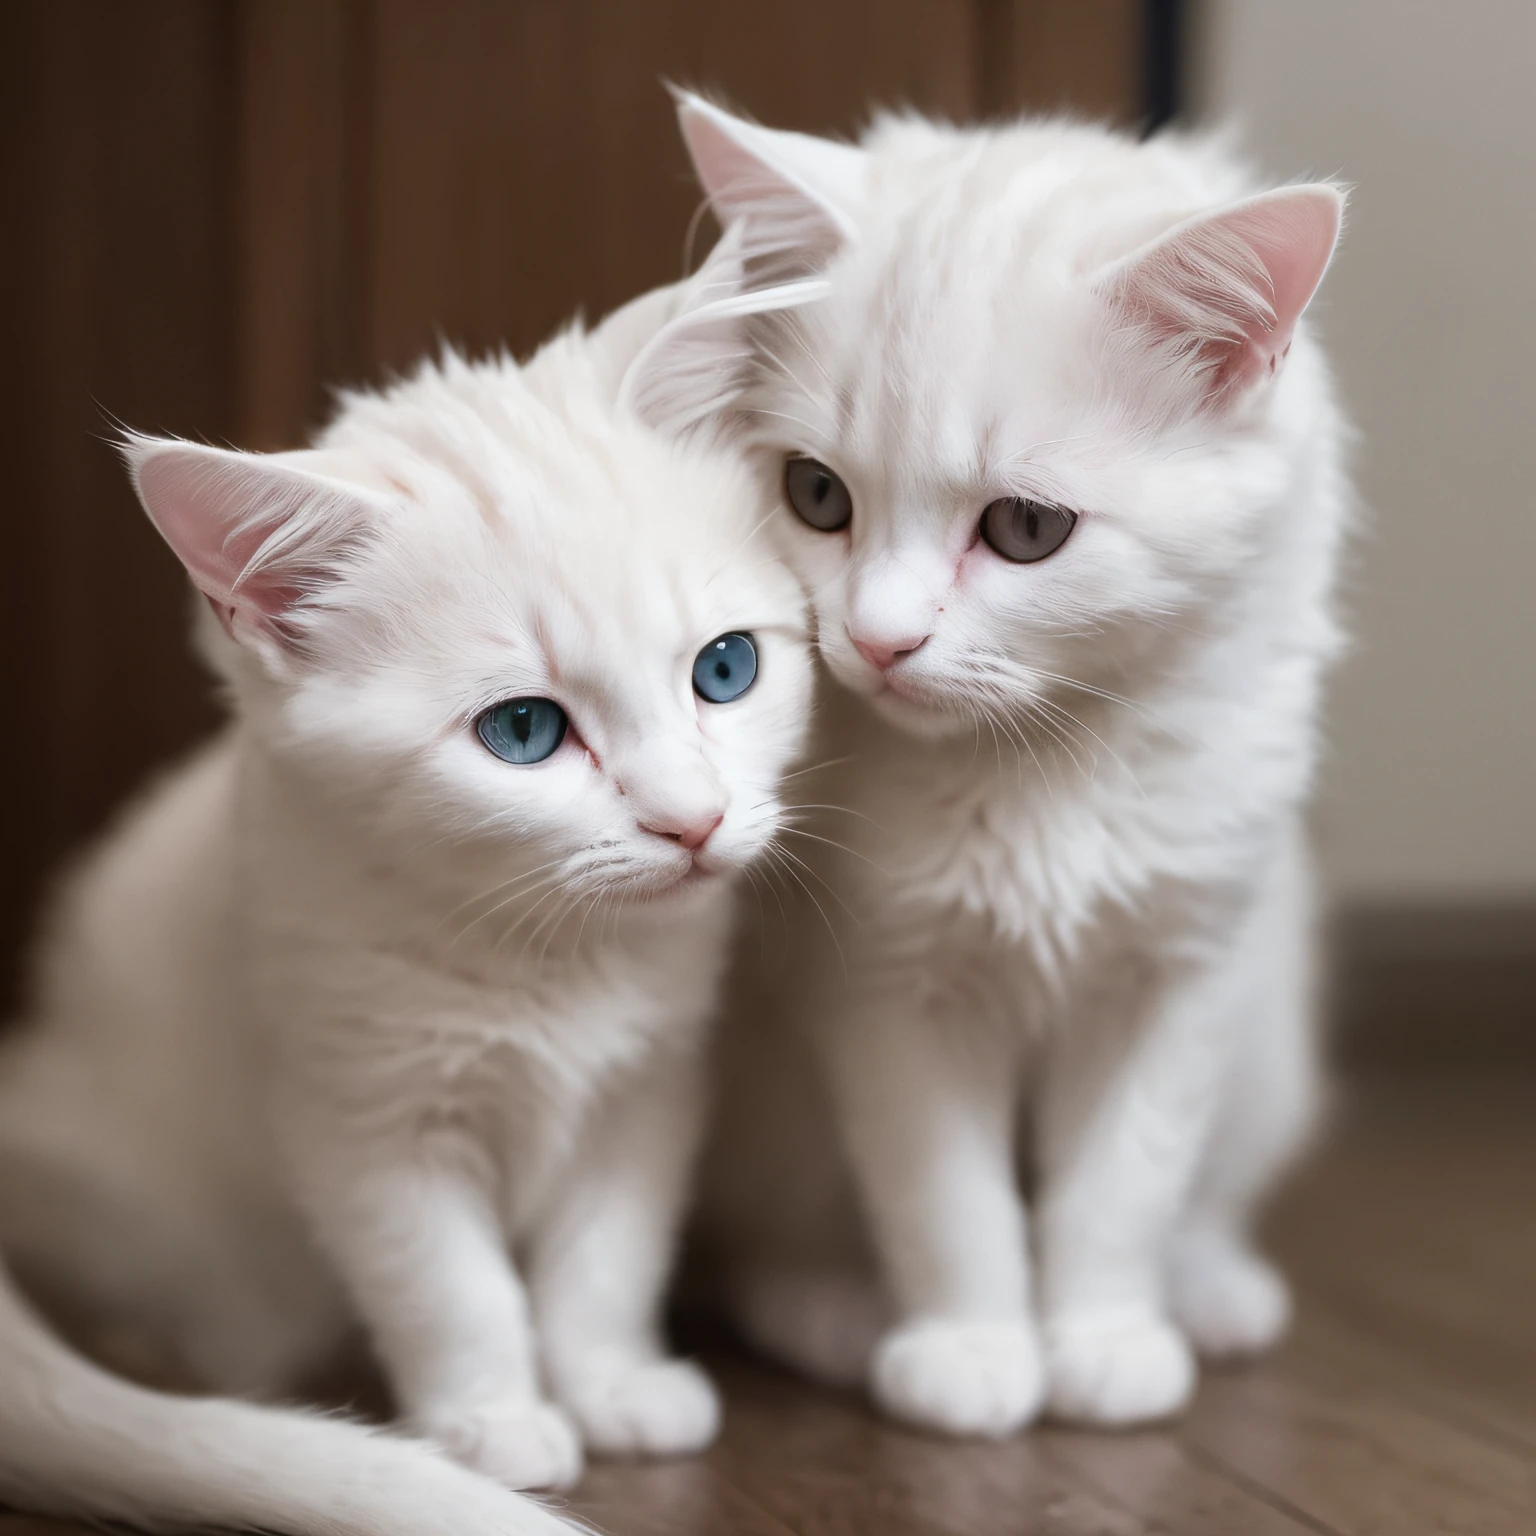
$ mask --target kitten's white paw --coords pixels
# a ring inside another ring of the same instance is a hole
[[[690,1361],[666,1360],[635,1364],[585,1384],[568,1395],[568,1403],[590,1451],[611,1456],[668,1456],[697,1452],[708,1446],[718,1434],[721,1413],[718,1395],[705,1373]]]
[[[420,1429],[458,1461],[512,1489],[562,1488],[573,1484],[581,1475],[583,1464],[581,1442],[573,1423],[558,1407],[526,1398],[451,1408],[424,1415],[420,1421]]]
[[[1254,1251],[1232,1238],[1208,1233],[1189,1233],[1174,1244],[1168,1271],[1169,1301],[1173,1315],[1202,1357],[1215,1360],[1257,1354],[1275,1344],[1288,1328],[1292,1310],[1289,1289],[1281,1274]]]
[[[891,1416],[916,1425],[956,1435],[1002,1438],[1034,1419],[1043,1399],[1044,1381],[1039,1350],[1032,1330],[1025,1324],[971,1322],[929,1318],[914,1320],[888,1333],[875,1351],[871,1385],[876,1402]]]
[[[1110,1426],[1127,1425],[1167,1418],[1185,1408],[1192,1394],[1197,1374],[1193,1354],[1183,1335],[1156,1314],[1085,1312],[1061,1314],[1048,1323],[1046,1331],[1050,1410],[1055,1417],[1069,1421]]]

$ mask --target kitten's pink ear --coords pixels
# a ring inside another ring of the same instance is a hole
[[[855,218],[863,203],[868,156],[855,147],[810,135],[764,128],[729,114],[693,93],[674,90],[681,131],[701,183],[723,225],[742,219],[747,227],[745,259],[778,258],[777,276],[802,273],[824,265],[855,233]]]
[[[292,648],[300,636],[295,617],[301,604],[324,588],[346,550],[357,545],[380,510],[367,493],[301,467],[312,454],[256,455],[180,441],[131,435],[121,447],[137,493],[152,522],[176,554],[231,636],[241,641]]]
[[[1190,370],[1207,405],[1224,402],[1251,384],[1276,373],[1289,350],[1296,325],[1326,272],[1339,235],[1346,195],[1332,184],[1314,184],[1285,188],[1255,196],[1222,211],[1187,222],[1112,267],[1098,279],[1097,288],[1160,349]]]
[[[622,378],[618,399],[650,426],[675,436],[703,419],[729,409],[739,392],[752,354],[746,328],[751,317],[799,307],[825,295],[829,285],[820,278],[804,278],[767,287],[747,287],[743,253],[745,238],[741,222],[731,224],[697,273],[678,288],[673,312],[634,358]]]

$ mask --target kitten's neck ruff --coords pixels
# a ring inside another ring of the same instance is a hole
[[[858,818],[824,813],[815,830],[855,850],[839,876],[867,935],[885,926],[905,944],[909,925],[892,911],[909,909],[913,933],[928,929],[940,912],[959,916],[996,940],[1034,952],[1041,970],[1055,973],[1111,908],[1134,912],[1202,886],[1221,891],[1244,883],[1297,813],[1310,787],[1317,752],[1316,703],[1324,669],[1338,642],[1331,621],[1303,633],[1277,619],[1286,605],[1233,602],[1222,628],[1174,635],[1157,668],[1112,698],[1108,688],[1054,693],[1050,709],[977,721],[969,734],[925,737],[901,729],[867,699],[853,701],[830,720],[821,753],[841,762],[809,798],[858,809]]]

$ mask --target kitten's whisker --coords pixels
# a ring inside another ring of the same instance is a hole
[[[848,906],[834,886],[812,865],[789,849],[780,845],[778,851],[782,857],[790,861],[807,875],[816,880],[854,923],[859,924],[859,920]]]
[[[496,951],[534,916],[551,898],[560,896],[566,888],[559,880],[550,882],[535,902],[504,930],[498,938],[494,947]],[[521,954],[526,954],[526,943]]]
[[[844,755],[839,757],[827,759],[783,775],[780,782],[787,783],[801,777],[833,767],[840,766],[853,760],[851,755]]]
[[[780,893],[772,878],[771,867],[765,863],[762,867],[749,866],[748,870],[757,898],[761,922],[759,933],[760,942],[766,942],[766,922],[761,896],[761,888],[765,886],[773,897],[780,920],[781,935],[787,944],[790,934],[789,919]],[[771,845],[765,845],[765,854],[771,850]]]
[[[758,910],[759,926],[760,930],[765,920],[765,915],[761,897],[761,892],[753,866],[749,864],[743,872],[752,891]]]
[[[438,932],[449,921],[467,908],[505,892],[510,892],[508,900],[516,899],[517,892],[515,888],[564,862],[560,857],[492,886],[484,891],[461,902],[443,916],[436,927]],[[506,902],[501,902],[473,921],[477,922],[499,910]]]
[[[1136,776],[1124,759],[1093,729],[1058,703],[1042,699],[1041,703],[1048,706],[1056,715],[1063,716],[1069,721],[1088,733],[1120,767],[1140,795],[1145,799],[1145,792]]]
[[[758,338],[757,349],[761,355],[776,365],[787,380],[796,386],[802,394],[809,396],[810,391],[806,390],[799,376],[774,352]],[[836,390],[830,374],[813,348],[803,346],[798,349],[797,355],[807,360],[818,371],[829,390]],[[798,315],[791,313],[786,316],[789,329],[798,331],[803,338],[805,333],[803,323]]]
[[[851,815],[868,822],[879,830],[885,830],[881,825],[865,813],[852,808],[829,803],[795,802],[785,807],[785,815],[789,816],[804,811],[824,811]]]
[[[1085,769],[1076,752],[1072,741],[1051,718],[1038,710],[1035,701],[1025,706],[1025,715],[1019,727],[1021,732],[1032,726],[1037,728],[1057,746],[1062,749],[1088,782],[1093,782],[1094,774]]]
[[[458,930],[450,941],[450,945],[456,945],[478,924],[493,916],[515,902],[532,896],[536,893],[558,885],[563,877],[557,873],[548,876],[532,885],[518,891],[496,903],[486,912],[471,919]]]
[[[530,942],[547,928],[547,932],[536,963],[541,970],[547,962],[550,946],[568,917],[574,910],[581,897],[581,892],[571,892],[566,894],[565,899],[554,909],[553,920],[541,925],[530,937]]]
[[[786,824],[780,829],[785,833],[815,841],[833,848],[859,859],[868,864],[884,877],[889,878],[889,872],[864,853],[836,840]]]
[[[781,312],[781,322],[791,338],[800,341],[799,354],[807,360],[820,376],[829,391],[836,394],[837,386],[828,368],[822,360],[817,348],[807,344],[809,335],[804,316],[793,310]]]
[[[818,435],[817,428],[811,423],[803,418],[784,412],[771,410],[761,407],[748,407],[749,412],[754,415],[775,418],[790,422],[803,428],[807,434],[813,438]]]
[[[1054,785],[1050,775],[1027,734],[1013,717],[1008,696],[1002,688],[995,683],[983,683],[986,693],[994,702],[994,709],[988,712],[987,717],[994,725],[994,731],[999,725],[1015,745],[1015,752],[1020,745],[1029,754],[1044,784],[1049,798],[1054,798]]]
[[[1002,758],[1002,750],[1003,736],[999,731],[991,710],[984,701],[978,707],[977,749],[979,752],[979,726],[983,721],[987,726],[993,738],[998,777],[1002,776],[1004,769]],[[1022,783],[1022,756],[1016,744],[1010,737],[1008,743],[1014,754],[1016,782]]]
[[[579,951],[586,924],[593,909],[601,904],[603,899],[603,892],[599,890],[592,894],[583,911],[580,924],[577,931],[573,947]]]
[[[848,974],[846,958],[837,935],[836,929],[813,891],[799,873],[791,865],[785,864],[785,872],[797,882],[824,922],[839,958],[840,964],[845,980]],[[776,848],[774,854],[793,859],[786,849]]]
[[[777,854],[777,844],[771,841],[764,845],[763,854],[764,864],[759,871],[773,896],[777,905],[786,936],[789,932],[789,924],[787,915],[779,889],[772,879],[775,866],[772,861]]]
[[[1120,706],[1140,712],[1145,713],[1144,706],[1124,696],[1098,686],[1086,683],[1068,676],[1051,672],[1038,668],[1031,668],[1035,675],[1046,680],[1079,690]]]
[[[999,461],[999,465],[1011,465],[1027,459],[1032,455],[1042,449],[1059,446],[1075,442],[1092,440],[1091,432],[1060,437],[1056,439],[1037,441]]]

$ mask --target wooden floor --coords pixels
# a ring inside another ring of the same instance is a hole
[[[857,1397],[822,1394],[728,1351],[712,1359],[729,1395],[727,1426],[720,1444],[701,1460],[643,1467],[598,1466],[569,1507],[613,1536],[1209,1536],[1536,1536],[1536,1075],[1398,1081],[1355,1090],[1341,1105],[1334,1139],[1277,1211],[1272,1242],[1300,1286],[1300,1321],[1290,1344],[1259,1368],[1207,1377],[1191,1415],[1173,1429],[1113,1436],[1042,1428],[1003,1446],[952,1444],[880,1425]],[[0,1516],[0,1536],[61,1536],[69,1527]]]

